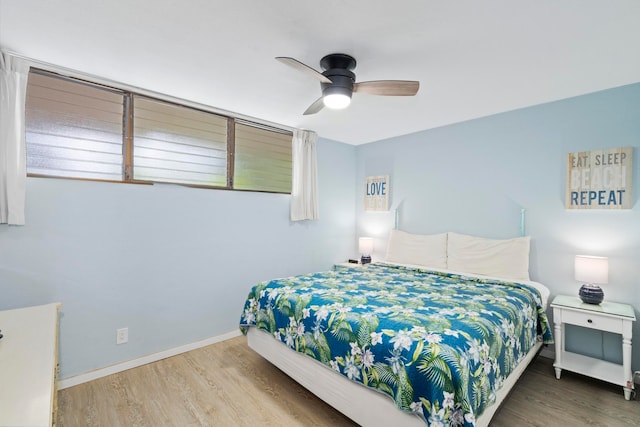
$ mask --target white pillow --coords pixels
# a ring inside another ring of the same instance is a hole
[[[447,241],[447,234],[445,233],[430,235],[421,235],[413,234],[398,230],[391,230],[387,248],[386,261],[391,262],[424,266],[440,269],[447,269],[446,249]]]
[[[447,242],[448,269],[453,271],[491,276],[514,280],[529,280],[529,258],[530,240],[529,236],[504,240],[495,240],[449,232]]]

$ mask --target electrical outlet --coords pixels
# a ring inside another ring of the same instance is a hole
[[[117,329],[116,345],[117,344],[123,344],[128,342],[128,329],[126,326],[125,328]]]

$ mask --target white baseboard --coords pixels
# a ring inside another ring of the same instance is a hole
[[[241,332],[237,330],[231,332],[201,340],[196,342],[173,348],[120,363],[63,379],[58,381],[58,390],[67,388],[120,372],[170,357],[213,344],[239,336]]]

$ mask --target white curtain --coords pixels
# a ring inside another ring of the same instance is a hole
[[[29,66],[25,61],[0,51],[0,223],[24,225],[25,221],[26,162],[25,133],[25,107],[27,83]]]
[[[317,138],[317,134],[311,131],[295,129],[293,134],[292,145],[293,170],[292,177],[292,189],[290,211],[291,221],[310,220],[318,219],[317,165],[316,146]]]

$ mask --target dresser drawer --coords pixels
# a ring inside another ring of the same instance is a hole
[[[578,312],[564,309],[562,312],[562,322],[564,323],[576,325],[588,328],[622,334],[623,321],[620,319],[601,315],[597,313],[585,312],[586,311]]]

